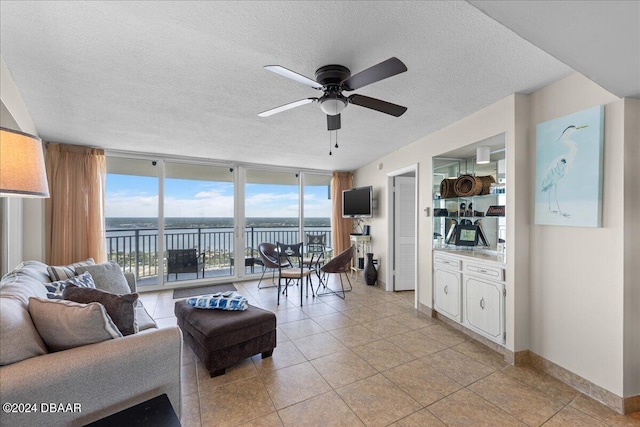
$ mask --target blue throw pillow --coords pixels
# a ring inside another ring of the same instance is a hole
[[[93,278],[89,272],[82,273],[83,274],[66,279],[49,283],[44,284],[48,291],[47,296],[50,299],[62,299],[62,295],[66,286],[71,283],[79,287],[96,288]]]
[[[246,298],[239,294],[237,294],[231,291],[228,291],[223,293],[221,292],[193,297],[186,300],[187,304],[197,308],[206,309],[215,309],[237,311],[242,311],[246,310],[248,306],[248,302]]]

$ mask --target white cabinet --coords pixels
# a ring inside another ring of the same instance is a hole
[[[434,309],[439,313],[460,323],[469,329],[501,345],[505,343],[505,281],[504,265],[494,260],[484,259],[477,251],[435,251],[434,258],[433,286],[434,290]]]
[[[504,344],[504,336],[505,320],[504,316],[505,310],[504,301],[505,289],[503,283],[495,282],[472,276],[464,275],[463,283],[464,325],[470,329],[500,344]]]
[[[460,263],[458,259],[436,256],[434,259],[434,271],[433,275],[434,281],[434,306],[437,311],[448,317],[459,322],[462,322],[461,297],[461,286],[462,284],[460,268]]]

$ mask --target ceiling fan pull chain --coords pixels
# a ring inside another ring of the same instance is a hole
[[[329,153],[330,157],[332,155],[331,144],[331,132],[329,132],[329,146],[330,150]]]
[[[335,148],[338,148],[338,136],[337,132],[338,132],[336,129],[335,133],[336,131],[336,139]]]

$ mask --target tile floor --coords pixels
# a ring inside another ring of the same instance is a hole
[[[256,281],[236,283],[238,290],[251,304],[276,312],[278,321],[277,346],[272,357],[262,360],[258,354],[229,369],[225,375],[213,379],[186,345],[182,368],[182,426],[186,426],[437,426],[640,426],[640,413],[625,417],[553,378],[530,368],[509,366],[503,361],[502,356],[437,320],[413,310],[414,292],[388,293],[375,286],[366,286],[360,279],[345,300],[332,296],[308,297],[300,308],[298,289],[292,289],[278,307],[275,288],[258,289]],[[141,294],[141,299],[160,327],[174,325],[172,290]]]

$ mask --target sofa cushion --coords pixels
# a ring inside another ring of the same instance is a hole
[[[0,343],[0,365],[5,365],[21,361],[22,360],[41,355],[46,354],[47,350],[33,323],[29,313],[27,309],[27,305],[22,303],[19,299],[0,297]]]
[[[66,266],[48,266],[47,269],[51,281],[57,281],[70,278],[75,276],[79,273],[76,273],[76,267],[96,264],[92,258],[88,258],[87,260],[70,264]]]
[[[62,295],[65,288],[69,283],[71,283],[79,287],[83,287],[94,288],[96,287],[93,279],[90,273],[86,272],[68,279],[47,283],[44,284],[48,292],[47,295],[49,299],[62,299]]]
[[[96,302],[84,304],[66,300],[58,300],[30,298],[29,311],[38,332],[49,350],[55,352],[116,338],[122,337],[122,335],[108,314],[104,306]]]
[[[17,273],[20,275],[28,276],[33,278],[42,283],[50,282],[51,280],[49,276],[48,269],[47,271],[48,266],[42,262],[30,260],[31,261],[24,261],[11,272],[13,273]]]
[[[97,289],[89,288],[81,288],[73,284],[68,284],[63,292],[64,299],[86,304],[93,302],[98,302],[104,306],[107,312],[119,330],[124,336],[133,334],[138,332],[135,315],[135,307],[138,297],[137,293],[123,295],[119,295]]]
[[[139,331],[141,331],[152,328],[157,328],[157,325],[155,321],[149,314],[141,301],[138,299],[135,306],[135,320]]]
[[[0,296],[13,298],[21,301],[25,309],[27,309],[28,301],[30,297],[38,297],[47,298],[47,291],[43,283],[32,277],[24,274],[19,270],[17,270],[5,275],[0,283]]]
[[[120,267],[117,263],[111,261],[105,263],[93,265],[81,266],[76,268],[76,272],[80,274],[88,271],[92,276],[97,289],[116,294],[128,294],[132,292],[125,277]]]

